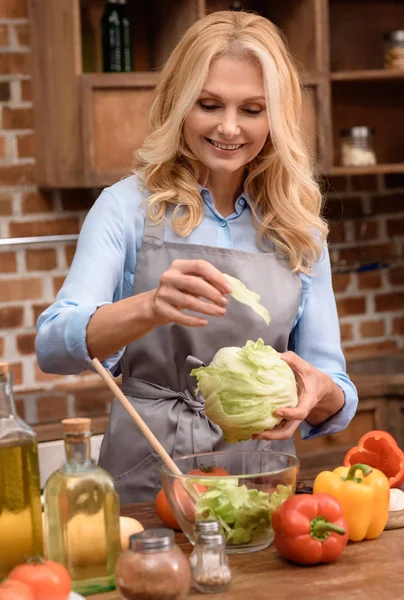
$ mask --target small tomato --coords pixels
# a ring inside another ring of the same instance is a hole
[[[33,559],[27,563],[19,565],[13,569],[9,575],[9,580],[21,582],[29,586],[32,591],[34,596],[34,600],[49,600],[50,597],[53,600],[67,600],[71,590],[71,578],[69,573],[63,565],[53,561],[41,559]]]
[[[155,500],[156,506],[156,512],[161,521],[168,527],[175,530],[179,530],[181,529],[175,517],[167,500],[164,490],[163,489],[158,492]]]
[[[189,471],[187,475],[206,476],[215,476],[220,477],[225,476],[229,476],[228,471],[221,467],[213,465],[205,465],[201,464],[199,468]]]
[[[25,584],[19,581],[5,580],[0,586],[0,600],[35,600],[34,594],[30,588]]]

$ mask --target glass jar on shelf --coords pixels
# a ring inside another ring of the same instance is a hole
[[[384,38],[385,50],[384,59],[385,69],[404,69],[404,30],[398,30],[393,32],[385,33]]]
[[[371,127],[361,126],[341,130],[340,134],[341,146],[341,165],[348,167],[362,167],[375,165],[377,163],[375,149],[375,129]]]

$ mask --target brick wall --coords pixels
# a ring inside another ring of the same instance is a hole
[[[328,197],[327,215],[331,222],[331,256],[335,271],[334,284],[339,310],[344,347],[348,356],[359,349],[377,352],[383,349],[403,349],[404,342],[404,177],[400,176],[331,178],[324,188]],[[111,396],[99,383],[98,377],[87,373],[82,376],[63,377],[43,374],[36,364],[34,352],[35,323],[39,313],[52,302],[64,278],[74,253],[74,244],[68,243],[0,247],[0,360],[8,360],[13,366],[20,414],[31,423],[54,421],[66,416],[106,414]],[[0,238],[56,234],[77,233],[98,191],[80,190],[49,192],[39,191],[35,184],[35,160],[33,148],[33,131],[27,8],[25,0],[0,0]],[[353,272],[360,264],[382,262],[391,266],[362,272]]]

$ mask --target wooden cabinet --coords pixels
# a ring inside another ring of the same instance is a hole
[[[184,31],[197,19],[210,12],[229,9],[231,0],[151,0],[144,2],[128,0],[132,25],[134,73],[101,74],[101,43],[100,22],[106,0],[29,0],[31,29],[38,184],[51,187],[96,187],[110,184],[130,172],[135,149],[140,145],[147,131],[147,112],[159,70]],[[317,163],[320,172],[338,174],[404,171],[404,71],[384,70],[383,65],[383,33],[404,27],[404,3],[391,0],[242,0],[243,9],[254,11],[273,21],[284,33],[301,74],[304,96],[303,125],[310,150]],[[350,168],[340,166],[340,129],[360,125],[375,126],[378,164],[372,167]]]

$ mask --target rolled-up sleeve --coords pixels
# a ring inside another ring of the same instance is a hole
[[[289,343],[289,349],[293,351],[316,368],[328,374],[335,383],[342,389],[345,399],[342,409],[319,426],[312,426],[307,421],[303,421],[300,427],[302,439],[309,439],[338,432],[345,429],[355,415],[358,403],[358,398],[356,389],[346,372],[346,365],[341,347],[339,323],[332,283],[330,262],[328,248],[325,246],[320,260],[315,264],[313,276],[309,277],[302,275],[302,301],[299,309],[300,317],[292,332]]]
[[[122,287],[125,251],[124,246],[124,227],[122,210],[118,202],[108,191],[103,191],[85,219],[79,238],[74,259],[66,279],[53,304],[41,314],[37,322],[36,353],[39,366],[44,372],[60,374],[76,374],[92,368],[91,359],[88,353],[86,338],[87,325],[91,317],[100,306],[119,300],[122,296]],[[103,361],[103,365],[111,371],[119,361],[124,349]]]

